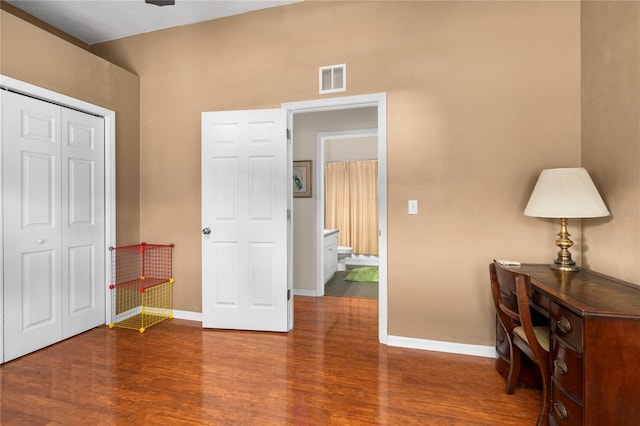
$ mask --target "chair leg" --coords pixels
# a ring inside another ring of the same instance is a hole
[[[550,385],[551,377],[549,371],[545,372],[542,365],[540,369],[542,378],[542,405],[537,424],[539,426],[549,426],[549,418],[550,396]]]
[[[512,394],[514,390],[518,380],[520,374],[521,362],[521,352],[519,348],[512,344],[510,339],[510,363],[506,386],[505,391],[506,394]]]

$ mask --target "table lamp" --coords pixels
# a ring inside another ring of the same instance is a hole
[[[569,239],[570,235],[567,231],[568,218],[583,218],[604,217],[610,214],[588,173],[585,168],[557,168],[555,169],[546,169],[541,172],[524,212],[526,216],[546,218],[556,218],[560,220],[560,232],[556,235],[560,237],[554,242],[560,249],[558,256],[551,265],[552,269],[563,271],[576,271],[580,269],[572,259],[569,249],[574,243]]]

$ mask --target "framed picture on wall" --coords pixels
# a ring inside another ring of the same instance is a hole
[[[293,197],[312,197],[311,160],[307,160],[303,161],[293,161]]]

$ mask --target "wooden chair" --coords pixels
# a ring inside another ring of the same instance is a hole
[[[548,414],[548,409],[550,402],[550,385],[549,326],[535,326],[532,319],[530,303],[532,295],[531,284],[529,275],[516,272],[506,269],[495,261],[490,266],[491,289],[494,303],[499,320],[506,332],[510,347],[510,364],[505,393],[512,394],[520,375],[521,359],[521,353],[523,353],[536,363],[540,369],[542,385],[542,406],[538,420],[537,425],[547,425],[549,421]]]

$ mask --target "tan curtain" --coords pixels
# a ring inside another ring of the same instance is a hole
[[[354,253],[361,254],[378,255],[378,217],[377,194],[377,172],[378,164],[376,160],[350,162],[325,164],[325,229],[340,229],[339,244],[352,247]]]

